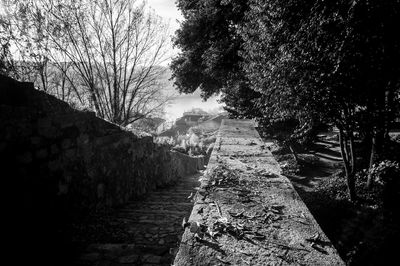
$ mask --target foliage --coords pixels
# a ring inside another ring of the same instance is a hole
[[[398,178],[400,174],[400,167],[398,162],[391,161],[387,160],[384,160],[379,163],[375,163],[371,169],[369,169],[369,173],[373,176],[376,182],[383,185],[385,183],[392,183],[391,179],[396,178]]]
[[[240,22],[244,14],[246,6],[245,2],[236,0],[232,1],[207,0],[195,1],[180,0],[176,2],[185,19],[176,33],[174,44],[182,50],[181,54],[173,60],[171,67],[174,73],[175,83],[181,92],[194,92],[199,86],[202,91],[205,98],[207,98],[213,94],[219,92],[221,88],[226,86],[229,81],[233,79],[234,72],[240,71],[239,64],[240,59],[237,53],[242,41],[238,37],[235,29],[238,22]]]
[[[180,92],[191,93],[198,89],[202,90],[202,97],[206,99],[214,94],[222,93],[223,100],[232,117],[245,118],[260,116],[260,109],[256,108],[256,101],[260,94],[249,87],[248,81],[241,68],[242,59],[239,52],[243,42],[241,37],[236,30],[242,22],[248,6],[247,1],[231,0],[203,0],[199,1],[179,0],[177,4],[185,19],[175,34],[174,43],[182,52],[172,60],[171,67],[176,86]]]
[[[367,130],[373,128],[382,128],[390,123],[390,114],[393,110],[392,96],[399,88],[389,84],[398,84],[399,77],[393,73],[400,71],[400,64],[391,59],[400,57],[399,49],[400,39],[396,37],[390,40],[385,38],[385,34],[396,36],[394,28],[398,19],[399,3],[383,4],[379,2],[318,1],[261,1],[255,0],[250,2],[250,7],[246,21],[240,29],[244,40],[242,56],[246,58],[244,68],[253,88],[261,92],[264,96],[263,108],[273,120],[298,120],[300,128],[314,121],[325,121],[333,123],[339,130],[342,155],[344,161],[350,194],[355,200],[354,176],[357,168],[353,134],[357,130]],[[365,126],[365,116],[371,116],[372,112],[374,115]]]
[[[286,132],[279,137],[289,144],[311,138],[313,131],[321,122],[332,124],[339,129],[342,155],[350,194],[355,199],[355,174],[358,168],[355,151],[355,132],[359,132],[371,148],[371,166],[385,149],[383,137],[387,135],[399,106],[398,101],[400,86],[400,36],[397,32],[397,27],[400,23],[400,1],[357,1],[337,0],[333,1],[313,0],[265,1],[261,0],[241,1],[182,1],[177,2],[184,15],[185,20],[176,35],[175,43],[183,52],[176,58],[172,66],[178,88],[184,92],[192,92],[199,86],[206,96],[222,90],[228,109],[234,116],[258,118],[261,126],[275,131],[283,126]],[[225,57],[232,52],[229,60]]]
[[[349,204],[348,197],[343,191],[347,187],[342,175],[333,175],[319,183],[315,191],[308,193],[301,192],[301,196],[327,235],[332,241],[347,265],[373,265],[390,264],[390,261],[396,257],[395,252],[400,231],[399,224],[384,219],[382,213],[381,202],[381,198],[374,198],[374,201],[368,204],[361,204],[357,205]],[[358,194],[360,198],[369,197],[369,191],[365,189],[365,179],[358,179],[356,185]]]

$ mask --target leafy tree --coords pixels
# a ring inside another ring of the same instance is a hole
[[[173,60],[171,67],[174,73],[175,83],[181,92],[190,93],[198,88],[202,89],[203,97],[206,98],[215,93],[222,92],[222,99],[226,105],[225,109],[229,111],[231,116],[242,118],[258,118],[263,125],[271,125],[274,120],[281,121],[282,116],[266,110],[265,105],[267,101],[258,90],[250,85],[249,78],[254,78],[245,74],[245,69],[242,65],[247,57],[241,55],[241,50],[244,45],[243,34],[239,31],[245,20],[245,15],[249,8],[249,1],[186,1],[182,0],[177,3],[185,18],[176,34],[175,43],[183,52]],[[300,139],[304,134],[288,134],[295,136]]]
[[[341,149],[351,198],[355,200],[355,173],[357,169],[355,149],[355,132],[368,129],[361,117],[373,114],[375,118],[368,123],[370,128],[387,128],[389,123],[381,121],[390,121],[389,114],[393,109],[393,100],[386,96],[393,94],[398,88],[399,76],[393,73],[399,73],[399,37],[387,39],[384,36],[398,36],[394,31],[398,16],[399,2],[383,3],[376,1],[355,1],[350,3],[346,1],[263,1],[255,0],[250,2],[250,10],[247,15],[247,21],[241,29],[241,33],[245,42],[242,56],[246,59],[244,68],[253,89],[260,91],[265,97],[264,107],[268,113],[278,117],[295,117],[300,121],[312,121],[313,117],[331,122],[339,128]]]
[[[249,88],[247,79],[241,68],[242,59],[238,53],[243,42],[241,36],[237,33],[237,28],[242,21],[248,6],[247,1],[229,0],[204,0],[198,1],[178,0],[177,4],[185,19],[181,24],[181,28],[177,30],[174,40],[174,44],[181,49],[181,53],[173,59],[171,67],[175,84],[180,92],[191,93],[199,88],[202,92],[202,97],[206,99],[212,95],[223,92],[224,101],[232,115],[238,117],[245,117],[254,116],[259,111],[251,107],[260,94]]]
[[[266,127],[286,125],[288,132],[284,137],[289,144],[309,136],[316,124],[322,121],[333,124],[339,129],[341,151],[347,178],[350,197],[355,200],[355,173],[360,167],[356,152],[356,134],[362,135],[366,143],[371,143],[371,166],[379,154],[384,154],[384,137],[389,130],[398,106],[400,62],[399,36],[396,32],[396,27],[399,23],[399,1],[357,1],[338,0],[334,1],[314,0],[265,1],[261,0],[241,1],[182,1],[177,2],[186,18],[176,36],[175,43],[183,51],[173,62],[172,67],[178,88],[182,92],[191,92],[200,87],[205,98],[214,93],[223,91],[223,99],[228,105],[228,110],[239,117],[256,117]]]

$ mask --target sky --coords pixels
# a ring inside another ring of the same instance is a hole
[[[201,99],[199,91],[196,91],[195,93],[187,95],[181,95],[177,97],[167,105],[166,110],[166,119],[170,121],[174,120],[182,116],[183,112],[191,110],[193,108],[200,108],[205,111],[212,112],[216,110],[221,108],[221,104],[217,102],[218,97],[212,97],[206,101],[204,101]],[[172,35],[179,27],[179,21],[183,21],[183,17],[178,9],[175,4],[175,0],[148,0],[147,2],[149,7],[150,7],[160,16],[169,21]],[[175,55],[178,51],[174,51]]]
[[[175,4],[175,0],[147,0],[147,3],[149,7],[155,11],[157,15],[161,16],[165,21],[165,22],[169,23],[170,29],[171,37],[179,27],[179,22],[183,20],[183,17],[180,11],[176,6]],[[171,52],[172,56],[178,54],[179,50],[177,49],[171,49]],[[169,64],[171,60],[167,60],[164,65],[166,65],[165,66]],[[172,48],[172,43],[171,46]]]
[[[173,32],[177,29],[179,28],[179,23],[176,21],[179,20],[179,21],[183,20],[183,17],[181,13],[178,9],[175,4],[175,0],[148,0],[148,5],[153,8],[158,15],[164,18],[170,22],[171,30]]]

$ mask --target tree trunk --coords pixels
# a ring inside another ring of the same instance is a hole
[[[394,90],[392,87],[393,82],[389,82],[388,87],[389,87],[387,91],[386,90],[385,105],[385,111],[384,136],[385,142],[386,144],[386,140],[390,139],[389,134],[393,122],[395,117],[395,112],[393,111],[397,108],[395,108],[395,104],[396,104],[394,99],[395,95],[394,94]]]
[[[371,148],[371,152],[369,166],[369,170],[371,170],[373,166],[380,158],[381,154],[383,150],[383,145],[385,141],[385,131],[383,130],[377,130],[379,131],[373,133]],[[371,174],[368,175],[367,184],[367,189],[371,189],[373,185],[373,181],[372,176]]]
[[[346,178],[348,190],[350,198],[351,201],[354,202],[358,199],[357,198],[355,186],[355,173],[353,172],[349,174],[346,174]]]
[[[94,106],[95,111],[97,116],[104,118],[104,116],[102,112],[101,111],[97,96],[95,91],[96,89],[93,82],[90,85],[89,83],[90,99],[91,101]]]
[[[350,199],[352,202],[356,201],[357,195],[356,197],[355,182],[355,161],[353,151],[354,151],[353,142],[354,141],[350,140],[350,150],[348,146],[348,141],[344,134],[343,130],[339,128],[339,140],[342,158],[345,167],[346,181]]]
[[[356,201],[357,199],[355,184],[356,163],[356,159],[354,149],[354,135],[352,131],[349,133],[350,149],[350,159],[351,157],[350,163],[351,167],[351,171],[349,175],[347,175],[347,184],[351,201]]]
[[[299,162],[297,154],[293,148],[291,143],[288,144],[290,145],[288,145],[291,152],[293,156],[293,157],[297,164]]]
[[[367,182],[367,189],[371,189],[372,188],[373,178],[372,174],[370,173],[374,163],[375,163],[376,153],[376,138],[375,134],[373,134],[372,139],[371,147],[371,151],[369,165],[369,172]]]

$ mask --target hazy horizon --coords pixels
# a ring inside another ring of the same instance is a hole
[[[192,94],[182,94],[178,95],[173,99],[169,102],[165,108],[165,119],[168,121],[173,121],[182,116],[184,112],[189,111],[194,108],[199,108],[207,112],[215,113],[219,109],[223,112],[223,104],[218,103],[217,101],[219,97],[215,96],[210,97],[207,101],[203,101],[200,96],[200,92],[198,90]]]

